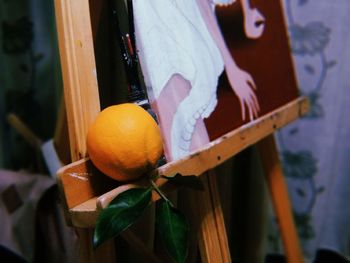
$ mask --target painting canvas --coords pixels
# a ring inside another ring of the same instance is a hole
[[[138,0],[133,3],[137,46],[139,51],[140,61],[152,107],[157,114],[165,145],[165,154],[168,161],[185,157],[211,141],[247,123],[251,122],[296,98],[298,93],[293,66],[289,50],[289,45],[281,2],[274,0],[154,0],[150,1]]]

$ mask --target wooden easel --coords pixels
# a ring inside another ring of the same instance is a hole
[[[117,194],[129,188],[129,184],[120,186],[101,177],[86,156],[86,146],[85,141],[87,129],[100,110],[100,105],[97,80],[93,41],[93,32],[90,25],[94,26],[98,21],[98,16],[90,17],[90,5],[96,9],[101,8],[101,1],[89,0],[55,0],[56,15],[65,97],[72,163],[62,168],[58,174],[60,189],[65,202],[67,219],[74,227],[79,228],[81,243],[81,253],[80,262],[115,262],[113,243],[108,243],[99,250],[93,252],[91,246],[91,228],[95,225],[98,214]],[[222,163],[240,151],[253,144],[258,144],[277,217],[280,224],[282,237],[288,262],[295,263],[303,262],[302,255],[299,245],[293,220],[286,186],[283,177],[273,136],[273,132],[299,117],[308,111],[308,102],[306,98],[301,97],[250,123],[229,133],[214,141],[204,148],[184,159],[169,163],[159,168],[155,172],[164,175],[171,175],[175,173],[180,173],[184,175],[200,175]],[[207,214],[202,226],[199,242],[202,262],[231,262],[229,249],[218,192],[216,185],[215,174],[207,177],[208,189],[201,198],[204,205],[200,206],[200,214]],[[135,235],[128,231],[122,236],[151,262],[161,262]],[[170,186],[165,184],[165,180],[159,179],[156,183],[166,191],[171,191]],[[153,195],[153,201],[157,200],[159,196]]]

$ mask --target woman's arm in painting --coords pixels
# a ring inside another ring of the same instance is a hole
[[[232,57],[230,52],[227,47],[218,24],[215,14],[213,11],[211,4],[208,0],[196,0],[202,15],[207,27],[220,51],[225,65],[225,69],[227,77],[233,90],[237,96],[240,102],[242,114],[242,119],[245,120],[247,116],[251,119],[258,117],[259,108],[259,104],[257,98],[253,89],[256,89],[256,86],[251,76],[246,72],[240,69],[237,65]],[[247,108],[247,114],[245,113]]]

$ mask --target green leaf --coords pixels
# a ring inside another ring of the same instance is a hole
[[[99,216],[94,233],[93,241],[94,249],[100,245],[105,241],[111,238],[115,237],[125,230],[131,225],[140,217],[151,201],[151,197],[152,187],[147,188],[134,188],[126,191],[120,194],[110,203],[108,207],[103,210]]]
[[[169,254],[177,263],[181,263],[185,262],[187,256],[188,250],[189,226],[188,222],[184,215],[180,211],[173,207],[171,203],[168,201],[161,200],[159,207],[157,211],[156,220],[156,229],[158,233],[163,241],[165,248]]]
[[[184,176],[178,173],[173,176],[161,176],[167,179],[171,182],[178,185],[182,186],[186,186],[197,190],[204,190],[204,187],[202,182],[198,176],[192,175]]]

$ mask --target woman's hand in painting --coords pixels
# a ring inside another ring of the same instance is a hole
[[[234,92],[237,96],[239,100],[241,108],[242,116],[242,120],[246,120],[247,115],[249,114],[249,120],[253,120],[253,119],[258,117],[258,115],[260,108],[258,100],[254,90],[256,90],[256,86],[253,79],[250,74],[242,70],[236,66],[234,66],[230,69],[228,69],[226,64],[226,73],[230,84]]]
[[[263,15],[255,8],[251,9],[252,8],[245,8],[244,13],[244,28],[246,36],[251,39],[256,39],[260,37],[263,33],[265,26],[265,19]]]

